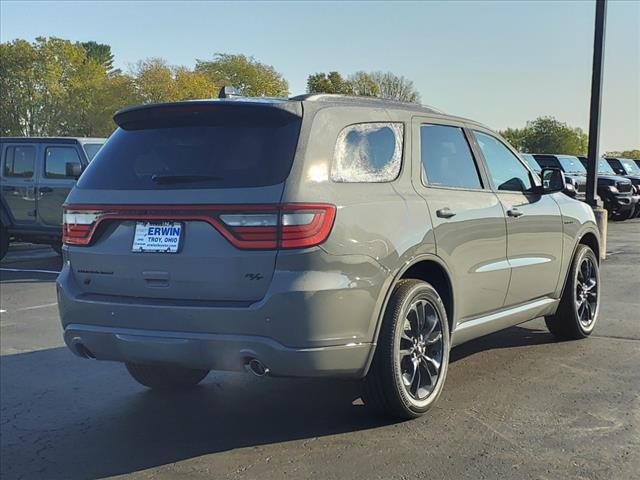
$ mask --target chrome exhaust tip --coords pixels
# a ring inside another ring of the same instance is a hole
[[[252,358],[247,362],[246,367],[253,374],[258,377],[264,377],[269,373],[269,369],[260,361],[254,358]]]

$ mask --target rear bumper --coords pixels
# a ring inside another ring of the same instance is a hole
[[[65,344],[77,355],[85,357],[89,356],[97,359],[144,364],[165,364],[210,370],[241,371],[248,361],[255,358],[261,361],[274,376],[326,376],[359,377],[363,375],[363,371],[373,345],[364,343],[338,346],[296,349],[286,347],[270,338],[251,336],[141,330],[104,327],[76,324],[69,324],[64,331]]]
[[[176,365],[217,370],[241,370],[249,359],[256,358],[266,365],[274,376],[339,376],[358,377],[365,374],[374,344],[375,329],[390,278],[385,270],[370,257],[362,256],[333,257],[321,251],[278,259],[283,269],[275,271],[267,295],[260,301],[248,305],[179,301],[87,294],[67,262],[57,280],[58,305],[66,343],[73,352],[81,355],[83,345],[96,359],[126,362]],[[330,259],[332,270],[295,270],[293,264],[301,261],[306,268],[315,264],[326,267]]]

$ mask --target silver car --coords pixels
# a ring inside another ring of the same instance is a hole
[[[56,283],[65,343],[80,357],[123,362],[136,381],[155,390],[195,386],[212,370],[251,371],[258,375],[343,377],[362,380],[366,405],[398,417],[416,417],[427,411],[443,390],[451,347],[475,338],[543,315],[551,332],[561,338],[587,338],[598,317],[600,236],[590,207],[561,193],[565,183],[560,170],[543,169],[538,177],[501,137],[481,124],[424,107],[375,99],[322,95],[308,95],[283,100],[239,98],[150,105],[126,109],[114,115],[118,128],[91,163],[67,198],[64,216],[64,267]]]

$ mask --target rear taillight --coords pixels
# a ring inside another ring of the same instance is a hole
[[[92,238],[94,230],[97,225],[97,221],[99,217],[103,212],[94,210],[73,210],[65,208],[63,214],[63,229],[62,240],[64,244],[71,245],[88,245]]]
[[[335,206],[324,204],[286,204],[280,205],[166,206],[65,206],[63,218],[63,243],[70,245],[88,245],[93,241],[98,225],[104,221],[115,220],[132,220],[151,221],[182,220],[203,221],[215,228],[232,244],[239,249],[278,249],[306,248],[318,245],[326,240],[332,228],[336,211]]]

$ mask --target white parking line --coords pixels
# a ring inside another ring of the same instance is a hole
[[[57,305],[57,301],[53,303],[40,305],[35,306],[27,307],[20,308],[15,310],[16,312],[19,311],[24,311],[37,309],[50,307],[55,306]]]
[[[26,269],[4,268],[0,268],[0,271],[15,272],[35,273],[56,274],[56,275],[60,273],[59,271],[46,270],[30,269]]]

